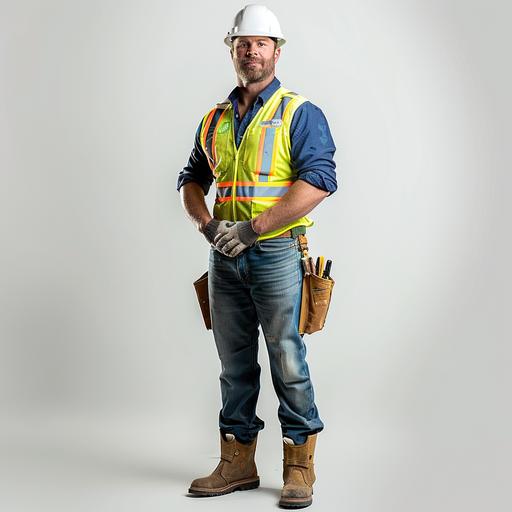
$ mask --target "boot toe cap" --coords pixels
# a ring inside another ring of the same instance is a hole
[[[215,474],[205,477],[200,478],[193,480],[190,486],[190,489],[207,490],[216,491],[221,488],[227,485],[226,481]]]
[[[190,488],[206,488],[210,487],[208,485],[209,482],[207,477],[202,477],[204,478],[198,478],[193,480],[190,485]]]
[[[288,498],[307,498],[311,497],[312,493],[312,488],[303,486],[285,485],[282,491],[281,498],[287,499]]]

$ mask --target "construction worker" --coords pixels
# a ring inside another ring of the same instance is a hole
[[[283,487],[279,505],[288,509],[311,505],[314,479],[313,459],[317,434],[324,426],[316,407],[309,369],[305,359],[306,348],[298,329],[302,275],[297,237],[314,224],[306,215],[337,188],[334,160],[335,146],[323,112],[305,98],[283,87],[275,76],[275,67],[285,41],[277,17],[263,5],[248,5],[238,12],[224,41],[229,47],[238,85],[224,102],[217,104],[202,118],[196,133],[194,146],[188,163],[179,174],[178,185],[185,211],[210,245],[208,282],[212,328],[222,369],[220,376],[222,407],[219,416],[221,459],[213,473],[190,483],[189,493],[202,496],[218,496],[237,490],[253,489],[259,486],[259,478],[254,460],[257,436],[265,424],[256,414],[260,372],[258,361],[258,329],[261,325],[268,351],[273,385],[280,404],[278,410],[283,439]],[[203,199],[215,179],[216,197],[212,217]]]

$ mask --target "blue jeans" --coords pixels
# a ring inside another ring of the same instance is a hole
[[[279,400],[278,416],[281,424],[282,435],[293,439],[296,444],[304,444],[307,436],[321,431],[323,427],[314,399],[314,392],[306,359],[306,347],[298,329],[301,295],[302,270],[297,240],[292,238],[276,238],[257,243],[233,259],[211,248],[209,264],[209,296],[213,331],[218,354],[221,362],[220,382],[221,386],[222,406],[219,416],[219,427],[222,432],[234,434],[241,442],[250,442],[264,426],[264,422],[256,415],[256,406],[260,388],[260,376],[261,368],[258,362],[258,328],[261,324],[268,351],[273,385]]]

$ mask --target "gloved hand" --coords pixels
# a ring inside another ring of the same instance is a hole
[[[222,221],[219,226],[215,238],[214,237],[215,248],[227,256],[233,257],[237,256],[240,252],[254,244],[258,238],[259,234],[254,231],[250,221],[242,221],[236,222],[226,221]]]
[[[205,237],[210,244],[214,246],[214,240],[215,236],[217,233],[220,222],[219,220],[213,218],[203,229],[202,232]]]

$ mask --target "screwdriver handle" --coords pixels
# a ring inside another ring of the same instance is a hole
[[[312,256],[308,257],[308,262],[311,274],[315,274],[315,266]]]
[[[320,277],[321,277],[324,269],[324,257],[322,256],[318,256],[316,264],[316,274]]]
[[[327,279],[330,277],[331,268],[332,264],[332,260],[327,260],[325,269],[323,273],[322,278]]]

